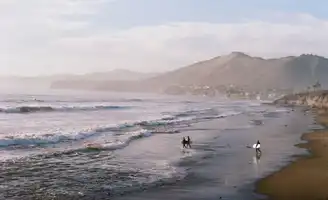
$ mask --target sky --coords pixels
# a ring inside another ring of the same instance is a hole
[[[253,56],[270,57],[277,57],[310,53],[328,57],[328,14],[325,10],[328,6],[328,1],[320,0],[183,0],[10,0],[0,0],[0,75],[39,75],[69,73],[87,73],[97,71],[106,71],[116,69],[126,69],[144,72],[159,72],[173,70],[198,61],[229,53],[233,51],[241,51]]]

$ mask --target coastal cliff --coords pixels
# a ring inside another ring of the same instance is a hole
[[[306,92],[294,94],[290,94],[283,97],[274,101],[275,104],[292,105],[301,105],[308,106],[316,108],[323,108],[328,109],[328,90],[322,90],[318,91]]]

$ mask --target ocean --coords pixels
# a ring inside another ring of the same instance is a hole
[[[301,134],[310,128],[313,121],[312,116],[291,108],[271,106],[260,101],[234,101],[222,98],[214,98],[187,96],[172,96],[125,93],[61,91],[12,92],[0,92],[0,199],[123,199],[127,200],[152,199],[248,199],[263,198],[253,192],[255,182],[292,161],[295,155],[307,154],[304,150],[295,147],[294,144],[299,143]],[[192,142],[192,149],[181,149],[181,141],[183,136],[191,136]],[[255,156],[255,149],[248,148],[260,139],[263,153],[261,157]],[[88,148],[88,145],[97,146],[97,149]]]

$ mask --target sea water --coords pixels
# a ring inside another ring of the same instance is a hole
[[[32,93],[14,92],[2,92],[0,99],[0,158],[2,166],[0,172],[0,199],[26,199],[37,197],[44,199],[57,197],[64,199],[93,199],[119,198],[162,199],[155,194],[175,194],[171,191],[173,186],[180,188],[189,188],[189,196],[183,192],[185,198],[202,197],[214,198],[224,195],[237,199],[237,191],[225,189],[220,192],[213,188],[213,184],[217,186],[236,187],[253,181],[279,166],[298,150],[292,144],[298,140],[302,130],[292,130],[298,133],[287,137],[281,136],[273,137],[274,133],[265,135],[265,127],[272,125],[271,130],[278,126],[282,128],[287,119],[291,119],[289,108],[279,108],[263,104],[259,101],[231,101],[219,98],[191,97],[100,92],[79,92],[45,91]],[[254,173],[254,168],[249,166],[253,158],[254,149],[247,149],[247,145],[253,144],[261,137],[262,151],[266,153],[265,142],[270,143],[267,148],[271,150],[267,157],[267,170]],[[180,143],[183,136],[192,136],[192,149],[182,149]],[[275,142],[280,144],[285,154],[278,153],[273,146]],[[217,178],[208,175],[216,166],[222,169],[215,172]],[[238,178],[238,173],[247,168],[252,171],[243,171],[243,178]],[[88,148],[89,144],[97,146],[97,150]],[[176,192],[175,196],[178,200],[181,194]],[[161,187],[169,187],[162,192]],[[210,193],[195,192],[196,190]],[[222,160],[221,164],[214,163]],[[241,167],[241,163],[248,167]],[[174,199],[173,195],[167,198]],[[196,181],[198,186],[193,185]]]

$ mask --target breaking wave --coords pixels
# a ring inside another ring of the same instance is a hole
[[[0,108],[0,112],[5,113],[9,113],[7,114],[14,113],[26,113],[45,112],[51,112],[58,111],[56,112],[83,111],[103,110],[111,110],[128,109],[132,107],[130,106],[108,106],[101,105],[97,106],[60,106],[56,107],[52,106],[23,106],[4,108]]]
[[[7,103],[70,103],[73,101],[70,99],[66,100],[60,99],[36,99],[30,98],[32,99],[20,99],[14,98],[12,99],[8,98],[6,99],[1,99],[0,102]],[[118,99],[96,99],[98,100],[92,99],[74,99],[74,102],[77,103],[87,103],[100,102],[104,103],[123,102],[147,102],[151,101],[151,99],[147,99],[131,98],[122,98]]]
[[[126,133],[124,136],[126,138],[119,140],[114,141],[103,143],[105,144],[90,144],[85,147],[94,148],[101,150],[115,150],[123,148],[127,146],[128,146],[128,144],[134,140],[140,139],[144,137],[148,137],[152,135],[152,132],[148,130],[142,129],[142,130],[131,132]]]
[[[165,117],[156,120],[140,121],[115,125],[103,126],[85,129],[78,131],[71,132],[67,131],[60,132],[56,131],[47,134],[41,133],[20,133],[4,136],[0,140],[0,147],[16,146],[31,147],[74,141],[83,140],[95,136],[110,134],[119,137],[117,141],[105,142],[103,148],[115,150],[115,149],[124,147],[134,140],[137,139],[150,136],[154,134],[171,134],[178,133],[180,128],[199,121],[220,118],[222,118],[239,114],[238,112],[229,112],[218,115],[211,116],[207,115],[201,116],[191,116],[187,117],[179,115],[169,117]]]

